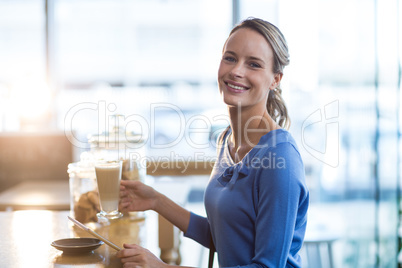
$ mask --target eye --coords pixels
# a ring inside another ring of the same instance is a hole
[[[224,56],[223,59],[224,60],[228,62],[235,62],[236,60],[234,57],[230,56]]]
[[[250,65],[250,67],[255,68],[261,68],[261,65],[257,63],[253,62],[251,62]]]

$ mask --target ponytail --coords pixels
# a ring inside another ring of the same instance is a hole
[[[290,118],[288,114],[287,108],[281,94],[283,92],[282,91],[279,86],[277,88],[273,90],[269,90],[269,93],[267,103],[267,109],[268,113],[275,122],[281,127],[287,129],[289,129],[290,125]]]

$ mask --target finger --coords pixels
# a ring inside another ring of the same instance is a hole
[[[123,249],[121,250],[116,253],[116,257],[121,258],[127,258],[129,256],[127,250]]]
[[[123,249],[119,251],[116,253],[116,257],[123,259],[133,258],[137,256],[138,256],[139,252],[135,249],[131,248],[129,249]]]
[[[123,266],[123,268],[141,268],[144,267],[136,263],[124,263]]]
[[[140,264],[142,260],[142,258],[140,258],[140,255],[135,255],[137,256],[133,256],[121,258],[121,262],[124,264],[129,263],[136,264]]]
[[[121,180],[120,183],[121,186],[125,186],[132,187],[135,181],[127,180]]]
[[[137,250],[142,248],[136,244],[128,244],[124,243],[123,246],[124,248],[129,249],[137,249]]]
[[[122,204],[130,204],[133,200],[131,198],[127,197],[122,197],[119,199],[119,203]]]
[[[122,210],[120,211],[125,212],[130,211],[129,208],[130,204],[119,204],[119,210]]]
[[[125,208],[130,206],[131,202],[121,202],[120,205],[121,206]]]
[[[122,191],[121,190],[120,195],[121,200],[122,198],[126,198],[126,200],[129,196],[129,195],[126,191]]]

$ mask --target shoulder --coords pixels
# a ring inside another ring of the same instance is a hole
[[[281,129],[277,129],[272,131],[271,131],[266,134],[261,138],[260,143],[266,147],[272,147],[274,148],[281,144],[289,144],[295,147],[296,147],[296,143],[294,139],[291,134],[287,130]]]
[[[302,159],[295,141],[291,135],[288,131],[281,129],[277,129],[279,130],[272,131],[263,136],[260,140],[254,151],[251,156],[255,162],[256,159],[268,161],[269,160],[273,161],[276,160],[296,161],[301,162],[298,164],[302,164]]]
[[[255,152],[249,160],[250,167],[254,170],[258,184],[280,185],[284,184],[305,187],[305,178],[304,165],[296,143],[290,133],[284,130],[274,132],[269,135],[264,136],[259,148]]]

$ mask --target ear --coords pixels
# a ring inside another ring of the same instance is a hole
[[[274,75],[274,79],[272,83],[269,88],[271,90],[275,90],[273,89],[277,88],[280,83],[281,79],[282,79],[283,75],[282,73],[277,73]]]

